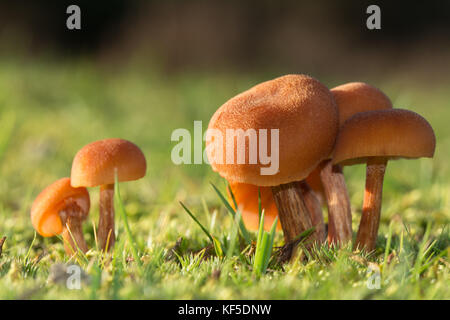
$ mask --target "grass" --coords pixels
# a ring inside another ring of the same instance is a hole
[[[248,232],[242,225],[240,216],[226,200],[226,184],[208,165],[174,165],[170,159],[172,131],[177,128],[193,129],[193,120],[203,120],[204,130],[215,109],[230,97],[258,82],[280,74],[187,73],[169,76],[155,69],[129,68],[109,70],[83,60],[69,62],[44,60],[33,62],[5,58],[0,59],[0,237],[7,236],[0,259],[0,299],[192,299],[265,299],[450,299],[449,262],[450,174],[448,160],[450,153],[450,128],[447,123],[450,116],[450,81],[424,88],[410,77],[407,84],[392,75],[372,83],[382,88],[393,100],[396,106],[417,111],[427,118],[436,130],[437,146],[435,159],[391,161],[388,165],[384,187],[382,217],[376,252],[369,256],[363,252],[353,253],[350,248],[316,247],[307,261],[296,260],[280,266],[273,257],[283,242],[281,233]],[[47,185],[59,178],[70,174],[71,161],[77,150],[87,143],[107,137],[120,137],[133,141],[142,148],[148,160],[148,175],[142,180],[120,184],[120,199],[116,198],[117,244],[112,254],[105,255],[96,250],[94,228],[98,220],[98,189],[90,188],[92,208],[84,227],[87,242],[92,249],[83,257],[70,260],[65,256],[61,239],[36,237],[29,218],[29,210],[34,197]],[[358,227],[364,186],[364,167],[356,166],[345,169],[353,211],[353,231]],[[54,265],[78,263],[87,275],[79,290],[69,290],[63,282],[53,281]],[[369,289],[367,284],[378,271],[380,276],[380,289]],[[342,77],[321,79],[330,87],[349,80]],[[189,210],[204,230],[185,212]],[[267,253],[273,242],[273,255]]]

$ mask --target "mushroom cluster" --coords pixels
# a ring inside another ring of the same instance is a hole
[[[86,187],[100,186],[99,219],[97,238],[101,249],[107,251],[113,249],[115,241],[114,220],[114,186],[116,175],[119,182],[141,179],[146,174],[146,160],[143,153],[135,144],[123,139],[112,138],[93,142],[83,147],[76,155],[72,164],[71,177],[58,180],[43,190],[34,201],[31,210],[31,218],[32,224],[36,231],[44,237],[50,237],[61,234],[64,241],[64,248],[69,257],[80,251],[84,253],[89,249],[83,236],[82,223],[87,217],[90,209],[90,198]]]
[[[259,169],[265,165],[260,159],[255,163],[215,163],[215,154],[226,152],[218,149],[218,145],[207,141],[208,158],[212,168],[227,180],[245,224],[249,229],[257,230],[259,221],[258,193],[265,213],[265,229],[269,229],[277,215],[287,243],[294,241],[303,231],[315,227],[310,242],[324,243],[327,239],[329,244],[342,245],[353,242],[352,211],[343,173],[342,166],[360,163],[367,164],[366,187],[362,215],[354,247],[368,251],[374,251],[381,210],[381,198],[384,173],[388,159],[433,157],[435,146],[435,136],[432,128],[423,117],[409,110],[394,109],[389,98],[377,88],[361,82],[354,82],[341,85],[330,90],[317,80],[305,75],[287,75],[257,85],[229,100],[217,110],[210,120],[209,128],[225,132],[229,129],[253,130],[279,128],[279,170],[273,175],[261,175]],[[328,235],[325,228],[322,211],[322,203],[328,207]],[[244,151],[248,160],[249,146],[244,146],[245,150],[235,150],[235,155]],[[230,140],[222,145],[230,146]]]
[[[355,249],[374,250],[380,221],[383,180],[388,159],[433,157],[436,143],[433,129],[423,117],[411,111],[393,108],[390,99],[378,89],[361,82],[349,83],[330,89],[314,78],[304,75],[286,75],[257,85],[229,100],[216,111],[209,122],[208,130],[221,134],[221,143],[206,138],[206,152],[212,168],[228,181],[230,188],[247,229],[259,229],[259,202],[265,212],[265,229],[269,230],[276,217],[280,219],[277,228],[283,231],[285,242],[294,249],[300,234],[313,229],[306,247],[327,242],[334,245],[345,245],[353,241],[352,212],[342,166],[366,163],[366,183],[362,215],[354,245]],[[90,207],[89,187],[100,187],[98,239],[101,250],[112,250],[115,242],[114,205],[114,185],[116,181],[132,181],[144,177],[146,172],[146,160],[143,153],[135,144],[123,139],[105,139],[88,144],[78,151],[72,163],[71,176],[58,180],[43,190],[34,201],[31,210],[31,221],[37,232],[45,238],[62,234],[66,254],[71,255],[88,250],[81,225],[88,215]],[[277,155],[277,171],[267,174],[267,156],[260,150]],[[324,204],[328,209],[328,229],[325,225],[322,208]],[[258,143],[255,149],[249,145],[252,134]],[[226,155],[228,160],[224,162],[216,155]],[[268,141],[276,141],[274,145],[263,145]],[[236,134],[229,135],[230,130]]]

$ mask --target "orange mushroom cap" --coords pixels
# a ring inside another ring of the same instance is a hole
[[[433,157],[435,149],[436,140],[434,132],[431,126],[423,117],[416,113],[408,110],[396,109],[388,109],[384,110],[370,111],[356,114],[345,122],[340,131],[338,136],[334,153],[333,162],[348,165],[367,162],[367,159],[371,157],[384,157],[388,159],[399,158],[408,158]]]
[[[332,151],[338,128],[338,113],[336,105],[330,90],[317,80],[305,75],[287,75],[261,83],[229,100],[217,110],[210,120],[208,129],[218,130],[223,135],[223,145],[219,146],[212,142],[207,141],[207,154],[213,170],[229,181],[233,181],[261,186],[274,186],[304,179],[320,162],[328,157]],[[249,148],[247,142],[245,150],[238,150],[234,138],[226,140],[226,132],[229,129],[246,131],[250,129],[256,130],[259,142],[259,129],[267,129],[267,142],[271,140],[270,129],[279,129],[279,171],[272,175],[261,175],[260,169],[267,166],[258,159],[257,164],[244,163],[244,164],[215,161],[218,154],[226,155],[227,148],[233,146],[234,160],[239,152],[245,151],[245,159],[249,159]]]
[[[90,202],[88,191],[84,188],[75,188],[71,186],[70,178],[63,178],[56,181],[52,184],[46,187],[37,197],[32,204],[31,213],[31,217],[32,225],[39,234],[45,237],[50,237],[59,234],[63,231],[63,222],[60,215],[63,211],[75,205],[79,208],[78,213],[83,220],[89,214]]]
[[[258,191],[258,187],[261,195],[261,208],[264,209],[264,230],[270,230],[275,219],[278,215],[278,211],[270,187],[259,187],[254,185],[235,182],[230,182],[229,184],[232,191],[241,214],[246,228],[250,230],[258,230],[259,226],[259,214]],[[234,202],[232,200],[231,195],[228,190],[230,201],[235,210]],[[281,231],[281,225],[279,220],[276,228]]]
[[[113,184],[115,181],[115,172],[117,169],[118,181],[130,181],[139,179],[146,175],[146,159],[140,148],[131,142],[123,139],[113,138],[93,142],[83,147],[76,155],[73,161],[71,175],[72,186],[77,187],[83,186],[86,187],[91,187],[108,184]]]
[[[376,110],[389,109],[393,107],[389,98],[380,90],[372,86],[362,82],[352,82],[350,83],[342,84],[330,90],[333,95],[339,110],[339,121],[340,127],[349,118],[355,114],[361,112]]]

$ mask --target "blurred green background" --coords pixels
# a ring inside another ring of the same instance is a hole
[[[132,227],[137,237],[151,247],[154,242],[162,246],[172,244],[180,235],[193,238],[201,233],[177,203],[180,199],[195,208],[201,208],[202,198],[212,208],[219,208],[219,201],[209,184],[210,180],[223,187],[223,182],[206,164],[176,166],[171,162],[170,153],[174,143],[169,140],[175,128],[193,129],[193,120],[202,120],[205,128],[213,112],[229,98],[258,83],[288,73],[305,73],[317,78],[330,88],[349,81],[363,81],[380,88],[393,100],[394,106],[418,112],[430,122],[436,133],[437,143],[435,159],[391,161],[388,166],[385,184],[381,233],[386,232],[389,221],[404,221],[414,230],[423,230],[426,221],[434,221],[433,235],[443,234],[450,218],[449,156],[450,152],[450,3],[441,1],[422,3],[381,1],[382,30],[368,31],[365,25],[367,2],[345,1],[246,1],[113,1],[107,2],[81,1],[51,3],[47,1],[1,1],[0,9],[0,236],[8,236],[4,251],[11,256],[25,254],[33,237],[33,231],[29,218],[29,209],[34,198],[44,187],[60,177],[69,175],[73,156],[83,146],[92,141],[109,137],[119,137],[133,141],[142,148],[148,160],[148,174],[143,180],[122,184],[122,191]],[[364,167],[356,166],[345,170],[354,211],[354,230],[358,224],[364,184]],[[82,31],[68,31],[65,26],[65,8],[72,3],[80,4]],[[34,248],[38,253],[59,240],[38,238]],[[93,208],[92,219],[98,221],[97,190],[93,189],[91,195]],[[93,243],[92,228],[88,223],[86,230],[88,242]],[[205,240],[195,240],[193,247],[201,247]],[[441,247],[448,246],[448,237]]]

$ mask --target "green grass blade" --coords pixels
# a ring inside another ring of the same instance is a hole
[[[293,241],[298,241],[296,240],[302,239],[301,242],[303,242],[315,231],[315,227],[313,227],[309,229],[304,231],[296,237],[295,237]]]
[[[234,219],[236,215],[236,212],[217,187],[212,183],[211,184],[215,191],[218,195],[222,202],[225,206],[232,217]],[[244,239],[247,244],[251,244],[251,238],[249,233],[245,226],[241,216],[239,220],[239,226],[240,232]],[[231,195],[234,200],[234,196],[230,188]],[[235,204],[237,209],[238,208],[236,204]]]
[[[216,255],[219,257],[223,257],[224,255],[222,246],[219,240],[216,238],[212,236],[213,242],[214,247]]]
[[[271,234],[267,233],[264,229],[264,210],[262,210],[259,226],[257,241],[253,267],[253,271],[257,276],[261,276],[266,270],[272,249],[273,241],[272,235],[274,234],[271,229]]]
[[[28,249],[24,259],[27,260],[29,257],[31,253],[32,248],[36,239],[37,235],[36,231],[35,230],[33,239]]]
[[[227,183],[227,188],[230,193],[232,200],[234,204],[235,208],[238,208],[238,205],[233,192],[229,183]],[[217,189],[216,193],[219,190],[216,188],[214,189]],[[214,185],[213,186],[214,188]]]
[[[392,236],[392,231],[393,233],[392,226],[392,221],[389,225],[387,241],[384,254],[384,257],[382,270],[384,271],[386,267],[389,254],[391,244]]]
[[[228,211],[232,216],[234,219],[235,213],[235,211],[220,191],[213,183],[210,183],[215,191],[218,195],[222,202],[224,204]]]
[[[241,218],[241,216],[239,210],[236,214],[234,223],[235,222],[232,227],[229,244],[227,251],[227,257],[230,258],[233,254],[237,246],[237,242],[238,238],[237,236],[239,231],[239,221]]]
[[[256,250],[257,250],[262,240],[264,229],[264,223],[265,215],[264,210],[263,210],[260,215],[259,226],[257,240],[256,246]]]
[[[418,280],[420,276],[420,272],[427,250],[427,243],[430,235],[431,229],[431,223],[428,222],[426,228],[423,238],[420,244],[416,259],[414,264],[413,273],[414,279]]]
[[[274,221],[272,225],[271,229],[269,233],[269,242],[265,252],[265,262],[263,270],[264,273],[267,269],[271,256],[273,248],[274,238],[275,240],[276,229],[278,221],[278,216]]]
[[[270,261],[276,229],[277,224],[278,220],[278,216],[274,221],[271,227],[270,231],[268,235],[268,240],[267,244],[263,244],[264,249],[263,260],[263,265],[261,270],[261,274],[266,272],[266,270]],[[261,215],[264,214],[262,207],[261,194],[259,186],[258,189],[258,211],[260,220],[261,222]],[[260,225],[260,229],[264,230],[264,219]]]
[[[200,222],[190,210],[180,201],[180,204],[188,214],[196,223],[210,240],[213,244],[214,243],[214,239],[212,235],[209,232]]]
[[[268,234],[264,231],[261,237],[261,240],[255,254],[253,269],[254,273],[258,276],[260,276],[263,274],[264,260],[264,254],[268,241]]]

